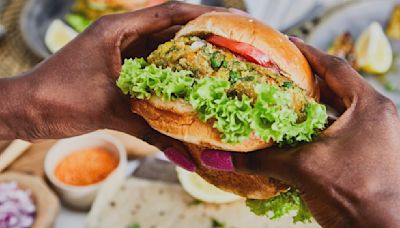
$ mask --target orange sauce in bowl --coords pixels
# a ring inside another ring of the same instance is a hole
[[[76,151],[68,155],[59,162],[54,172],[56,178],[62,182],[69,185],[80,186],[84,186],[94,184],[101,181],[107,177],[118,165],[118,158],[114,154],[107,150],[102,148],[89,148]]]

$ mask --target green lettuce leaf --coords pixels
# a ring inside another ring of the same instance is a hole
[[[326,106],[313,102],[308,103],[305,108],[306,118],[303,122],[297,123],[299,118],[296,112],[291,107],[292,99],[292,94],[284,91],[275,86],[264,84],[259,84],[255,87],[257,95],[257,100],[254,106],[252,127],[260,138],[265,141],[269,141],[271,138],[274,142],[283,143],[293,143],[301,141],[312,141],[312,136],[316,134],[316,129],[323,129],[325,125],[327,117]]]
[[[122,90],[124,94],[128,94],[138,99],[148,99],[153,94],[159,96],[168,101],[173,100],[180,97],[184,98],[188,95],[194,82],[194,78],[191,77],[192,73],[189,71],[185,71],[173,72],[170,68],[164,69],[159,68],[154,65],[150,65],[142,58],[137,58],[133,60],[129,59],[125,60],[119,77],[117,81],[117,86]]]
[[[222,133],[222,139],[227,142],[232,143],[238,142],[243,139],[248,138],[252,130],[250,126],[252,108],[251,104],[252,100],[246,96],[243,96],[241,100],[237,99],[228,98],[226,92],[230,87],[231,85],[229,81],[222,79],[209,77],[198,80],[191,93],[189,99],[190,104],[195,108],[201,120],[206,121],[210,119],[215,119],[213,127]]]
[[[77,14],[67,14],[65,17],[65,21],[74,29],[78,32],[80,33],[84,31],[87,27],[89,27],[92,22],[92,21],[88,19],[81,15]]]
[[[125,94],[129,94],[138,99],[148,99],[153,95],[159,96],[168,101],[180,98],[187,100],[197,112],[199,117],[203,121],[213,121],[213,127],[219,131],[223,140],[229,143],[237,143],[248,137],[253,131],[262,139],[266,141],[272,140],[279,143],[292,143],[302,141],[311,141],[313,136],[320,130],[324,128],[327,117],[325,106],[314,102],[309,102],[305,107],[304,113],[306,117],[304,121],[298,123],[298,114],[291,108],[292,100],[292,94],[276,86],[265,84],[260,84],[255,87],[257,98],[256,102],[244,95],[240,99],[236,97],[228,97],[227,90],[231,87],[231,83],[227,80],[214,77],[208,77],[194,80],[192,72],[183,70],[179,71],[173,71],[169,68],[163,69],[147,62],[141,58],[125,60],[118,80],[117,85]]]
[[[293,223],[301,222],[303,223],[307,223],[311,222],[312,215],[302,200],[298,191],[292,188],[288,191],[280,194],[270,199],[265,200],[261,200],[247,199],[246,204],[254,214],[261,216],[265,216],[272,220],[276,220],[288,214],[295,213],[293,217]]]

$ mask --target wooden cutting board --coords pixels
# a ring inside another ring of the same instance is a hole
[[[24,173],[33,175],[44,178],[44,161],[46,154],[49,149],[57,140],[42,140],[34,143],[32,145],[27,151],[13,162],[5,171],[11,171]]]

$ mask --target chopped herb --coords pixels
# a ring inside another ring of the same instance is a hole
[[[140,228],[140,225],[137,223],[136,223],[129,225],[128,228]]]
[[[228,67],[228,62],[224,60],[222,64],[223,67],[226,68]]]
[[[202,201],[195,199],[187,205],[190,205],[188,206],[198,205],[202,203]]]
[[[240,77],[240,73],[236,71],[230,71],[229,76],[229,82],[230,80],[233,84],[234,83],[239,80]]]
[[[283,87],[290,88],[292,88],[293,84],[294,83],[290,81],[287,81],[283,82]]]
[[[214,228],[224,228],[226,227],[225,223],[222,222],[217,220],[218,219],[212,218],[211,219],[211,227]]]
[[[256,78],[253,76],[246,76],[240,79],[243,81],[252,81]]]
[[[220,53],[218,52],[214,52],[211,57],[211,64],[212,68],[216,69],[220,68],[224,60],[224,56]]]

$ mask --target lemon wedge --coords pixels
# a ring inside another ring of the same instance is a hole
[[[220,204],[232,202],[237,201],[243,197],[230,193],[224,191],[210,184],[197,174],[196,173],[187,171],[179,167],[176,167],[177,175],[180,182],[184,190],[196,199],[204,202]]]
[[[393,60],[393,54],[392,49],[390,43],[383,30],[381,26],[378,22],[373,22],[369,27],[364,30],[358,39],[355,46],[355,50],[357,58],[357,62],[360,67],[360,69],[368,73],[375,74],[382,74],[388,71],[392,64]]]
[[[78,35],[78,33],[62,21],[63,20],[55,19],[50,25],[47,30],[45,37],[45,43],[49,50],[53,53],[57,52],[60,49],[72,40]]]

